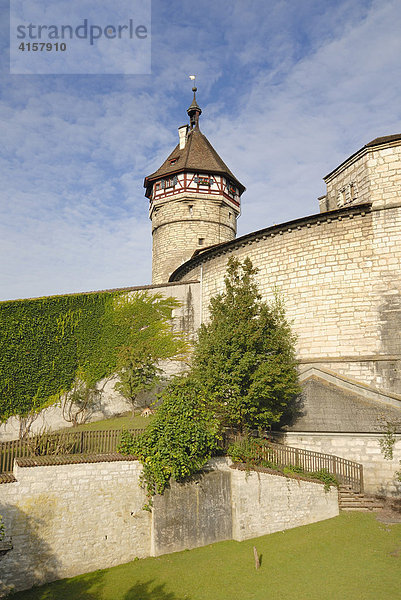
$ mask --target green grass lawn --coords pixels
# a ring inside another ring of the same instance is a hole
[[[79,431],[119,429],[142,429],[146,428],[153,418],[152,416],[146,417],[142,417],[139,415],[133,417],[131,413],[127,413],[123,415],[97,421],[80,425],[76,427],[63,428],[61,431]]]
[[[136,561],[116,567],[58,582],[13,596],[17,600],[237,600],[401,600],[401,524],[388,525],[378,522],[373,514],[359,513],[342,513],[339,517],[318,523],[242,542],[223,542],[188,551]],[[255,571],[253,551],[254,544],[261,556],[261,569]]]

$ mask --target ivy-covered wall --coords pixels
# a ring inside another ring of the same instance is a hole
[[[128,325],[122,322],[115,323],[113,305],[115,298],[122,292],[101,292],[97,293],[48,297],[30,300],[9,301],[0,303],[0,419],[4,420],[13,415],[23,415],[52,403],[61,392],[70,390],[77,373],[89,385],[93,385],[102,378],[112,373],[116,365],[117,351],[129,334]]]

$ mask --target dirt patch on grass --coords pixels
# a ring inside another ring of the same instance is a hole
[[[383,502],[383,509],[376,513],[376,518],[377,520],[384,523],[401,523],[401,498],[393,499],[388,498],[380,500]]]

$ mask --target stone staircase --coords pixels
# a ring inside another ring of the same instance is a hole
[[[340,510],[345,511],[375,512],[381,511],[384,505],[381,501],[373,497],[365,496],[363,493],[359,493],[353,490],[350,486],[340,485],[338,493],[339,495],[339,506]]]

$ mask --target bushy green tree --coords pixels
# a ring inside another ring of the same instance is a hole
[[[209,398],[211,410],[217,414],[222,424],[242,430],[249,428],[264,428],[279,420],[287,404],[300,392],[295,357],[295,337],[285,316],[283,301],[277,293],[271,303],[262,302],[255,280],[256,270],[248,257],[241,263],[237,258],[229,258],[223,292],[210,300],[210,322],[201,326],[194,354],[191,376],[200,388],[204,397]]]
[[[288,403],[299,391],[295,354],[295,338],[286,319],[282,300],[277,295],[271,304],[263,303],[253,276],[256,272],[248,258],[241,264],[237,259],[230,259],[225,280],[225,291],[211,300],[209,324],[201,326],[191,369],[186,375],[175,378],[165,390],[155,417],[143,436],[134,439],[128,432],[124,435],[120,448],[121,452],[134,455],[143,463],[143,472],[149,498],[156,493],[163,493],[171,478],[179,482],[197,471],[203,466],[220,444],[222,426],[231,426],[242,431],[257,427],[264,428],[278,421]]]
[[[117,366],[116,370],[119,380],[115,387],[124,397],[130,401],[134,411],[139,393],[153,388],[162,379],[162,370],[160,366],[160,361],[168,359],[183,360],[186,356],[188,346],[181,334],[172,330],[171,325],[171,316],[173,308],[179,305],[174,298],[165,298],[160,295],[150,296],[144,292],[131,296],[119,297],[116,303],[114,320],[117,326],[124,327],[128,332],[125,342],[118,350]]]

